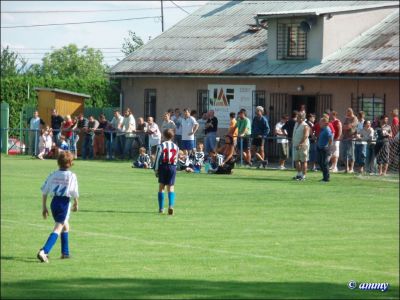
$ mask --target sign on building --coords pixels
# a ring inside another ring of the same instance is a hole
[[[215,115],[218,119],[218,128],[229,128],[230,119],[228,113],[233,112],[237,113],[242,108],[246,109],[247,113],[247,116],[251,121],[253,117],[251,112],[253,111],[252,106],[253,101],[252,98],[253,92],[257,87],[254,85],[238,85],[216,84],[209,84],[208,86],[210,101],[209,105],[209,109],[215,111]]]

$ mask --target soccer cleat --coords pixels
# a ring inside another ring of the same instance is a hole
[[[169,208],[168,211],[168,215],[173,215],[174,213],[174,209],[173,208]]]
[[[292,179],[294,180],[298,180],[302,177],[299,175],[294,176]]]
[[[65,254],[61,254],[61,257],[59,258],[64,259],[70,259],[71,258],[70,255]]]
[[[284,166],[280,166],[279,169],[281,170],[285,170],[288,169]]]
[[[164,209],[160,209],[159,212],[161,214],[165,213],[164,212]]]
[[[43,249],[40,249],[37,255],[37,258],[42,262],[47,263],[49,262],[48,257],[45,253]]]
[[[306,177],[304,176],[300,176],[295,180],[299,181],[303,181],[306,180]]]

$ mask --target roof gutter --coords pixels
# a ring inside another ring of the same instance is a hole
[[[177,74],[130,74],[128,75],[110,75],[111,78],[206,78],[237,79],[270,79],[281,78],[312,79],[362,79],[369,80],[367,79],[390,80],[400,80],[400,74],[396,76],[379,76],[375,75],[373,76],[351,75],[287,75],[199,75],[193,74],[189,75]]]

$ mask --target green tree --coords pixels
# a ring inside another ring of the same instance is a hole
[[[124,38],[124,41],[122,45],[122,49],[121,51],[127,56],[136,50],[144,44],[142,39],[136,35],[136,33],[129,30],[128,33],[129,37],[128,38]]]
[[[101,77],[105,75],[106,67],[103,63],[103,55],[101,51],[86,46],[80,49],[74,44],[70,44],[59,49],[54,50],[43,57],[41,66],[33,65],[30,72],[34,75],[49,76],[59,78],[73,77],[86,78]]]
[[[24,70],[26,66],[27,62],[17,53],[9,49],[9,46],[5,47],[1,47],[1,78],[6,77],[20,75]]]

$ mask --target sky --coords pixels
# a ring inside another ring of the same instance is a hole
[[[72,43],[80,47],[88,46],[101,49],[105,58],[104,62],[112,66],[125,56],[120,50],[122,46],[124,38],[128,37],[128,31],[132,29],[145,43],[161,34],[161,1],[1,1],[1,47],[7,46],[28,61],[28,65],[36,63],[41,63],[41,59],[46,52],[50,52],[52,48],[59,48]],[[164,12],[164,31],[175,24],[209,1],[167,1],[163,0]],[[11,28],[4,28],[10,26],[86,22],[102,20],[129,19],[131,18],[145,18],[114,22],[31,27]],[[80,12],[64,12],[66,11],[82,11]]]

